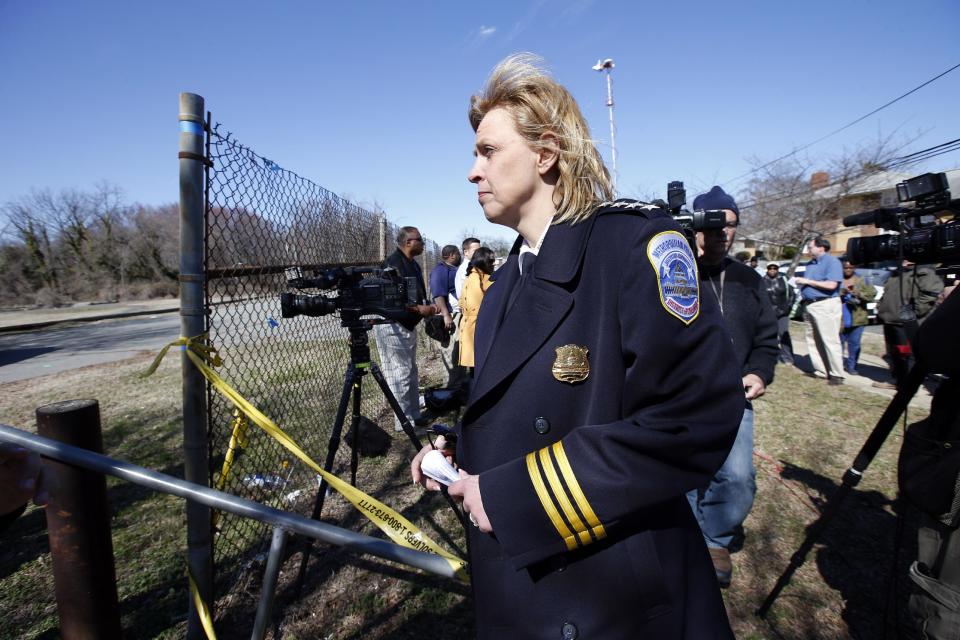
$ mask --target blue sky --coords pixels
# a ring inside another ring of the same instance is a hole
[[[955,0],[902,2],[843,0],[802,2],[443,2],[88,2],[0,0],[0,141],[0,204],[39,188],[91,188],[100,180],[122,187],[128,200],[157,205],[177,201],[177,112],[179,91],[203,94],[214,118],[259,154],[361,204],[380,203],[395,223],[416,225],[437,243],[458,242],[464,231],[508,237],[510,232],[486,223],[466,175],[472,160],[472,133],[465,117],[468,100],[500,58],[517,51],[537,52],[577,98],[606,159],[610,157],[604,78],[590,68],[600,58],[614,58],[619,193],[630,196],[663,195],[668,180],[685,180],[690,198],[715,183],[738,190],[729,180],[749,169],[748,158],[772,159],[855,119],[960,62],[960,4]],[[883,134],[921,135],[907,150],[917,150],[960,137],[960,68],[886,110],[808,150],[810,156],[823,159]],[[938,157],[920,170],[941,170],[960,166],[960,151]]]

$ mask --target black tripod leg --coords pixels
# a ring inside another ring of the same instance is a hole
[[[423,444],[415,432],[414,427],[410,422],[389,387],[380,369],[376,363],[370,362],[370,370],[374,378],[384,395],[394,414],[400,422],[401,427],[412,443],[417,452],[423,447]]]
[[[864,472],[880,449],[926,376],[926,372],[919,366],[914,366],[899,387],[895,396],[887,407],[849,469],[844,474],[841,485],[830,499],[820,517],[810,526],[803,542],[792,556],[789,564],[761,606],[756,612],[757,616],[764,618],[781,591],[786,587],[795,572],[804,564],[806,557],[821,533],[839,510],[841,502],[859,482]]]
[[[360,439],[359,435],[360,427],[362,388],[362,374],[356,377],[356,381],[353,388],[353,405],[351,425],[352,430],[351,475],[351,485],[356,486],[356,478],[359,462],[359,455]]]
[[[404,431],[410,440],[416,452],[418,452],[422,449],[423,445],[403,411],[389,387],[382,373],[376,363],[370,362],[370,368],[371,372],[386,398],[392,410],[399,420]],[[454,500],[448,494],[445,486],[441,486],[441,491],[449,505],[457,517],[462,526],[466,527],[465,517]]]
[[[342,428],[344,423],[348,404],[357,374],[352,361],[346,371],[344,384],[329,442],[326,459],[323,469],[328,472],[332,469],[335,457],[340,444]],[[312,550],[313,538],[307,538],[304,542],[303,552],[294,589],[294,598],[299,597],[304,581],[306,568]],[[311,519],[318,520],[322,511],[328,485],[326,481],[322,479],[319,486]]]

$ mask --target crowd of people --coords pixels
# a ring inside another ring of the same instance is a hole
[[[944,282],[937,274],[933,265],[917,265],[905,258],[900,268],[892,271],[879,300],[877,288],[856,272],[857,266],[845,257],[837,258],[830,254],[830,242],[822,237],[814,237],[806,247],[811,257],[802,276],[789,280],[779,272],[779,264],[771,262],[767,266],[764,285],[777,316],[781,363],[793,364],[794,358],[789,332],[790,317],[794,302],[795,291],[799,291],[806,343],[812,369],[809,375],[835,385],[843,385],[848,375],[860,375],[859,362],[863,334],[870,321],[869,304],[876,303],[876,317],[883,326],[886,359],[892,381],[878,380],[871,383],[874,387],[893,390],[913,364],[912,343],[920,324],[943,298]]]
[[[762,280],[777,319],[779,352],[779,363],[794,364],[795,360],[789,329],[798,294],[801,318],[806,322],[805,339],[812,369],[807,375],[825,380],[831,385],[842,385],[848,375],[861,375],[858,366],[864,332],[873,317],[882,325],[885,347],[884,360],[888,363],[891,382],[880,380],[872,382],[872,387],[894,390],[914,362],[912,343],[920,324],[945,298],[945,284],[934,265],[919,265],[905,258],[899,268],[889,267],[882,294],[872,282],[857,273],[858,266],[844,256],[837,258],[830,254],[830,242],[824,237],[813,237],[805,248],[811,257],[802,276],[790,279],[781,272],[781,263],[768,262]],[[757,256],[742,255],[740,260],[760,272]],[[875,308],[876,314],[871,316],[871,303]]]

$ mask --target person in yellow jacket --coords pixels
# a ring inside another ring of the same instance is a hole
[[[495,256],[491,248],[481,247],[474,252],[467,270],[467,274],[460,301],[461,316],[460,331],[460,354],[459,365],[474,368],[474,336],[479,309],[486,291],[490,285],[490,275],[492,274]]]

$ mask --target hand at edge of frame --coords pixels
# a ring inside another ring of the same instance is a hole
[[[745,393],[745,399],[750,400],[755,399],[761,396],[765,393],[765,385],[762,379],[755,374],[748,374],[742,377],[742,382]]]
[[[0,516],[15,511],[32,498],[36,506],[45,506],[50,499],[49,482],[45,479],[40,458],[37,454],[17,445],[6,443],[0,443]]]

